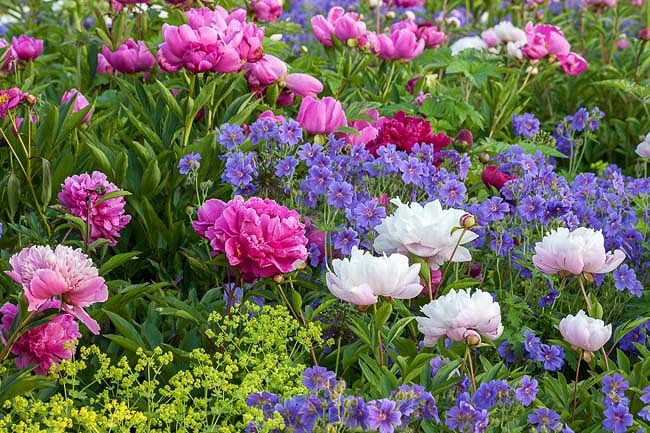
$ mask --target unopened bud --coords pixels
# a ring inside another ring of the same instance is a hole
[[[593,357],[593,353],[589,351],[584,351],[582,354],[582,358],[585,362],[589,363],[592,361]]]
[[[351,48],[355,48],[359,45],[359,41],[357,39],[351,38],[352,39],[348,39],[346,45]]]
[[[278,274],[273,277],[273,280],[278,284],[282,284],[284,281],[284,276],[282,274]]]
[[[282,40],[283,36],[282,34],[277,34],[277,33],[269,36],[269,39],[273,41],[278,42]]]
[[[356,308],[358,312],[364,312],[368,310],[369,306],[367,305],[356,305]]]
[[[643,40],[641,41],[646,41],[650,40],[650,28],[648,28],[646,27],[641,30],[639,34],[639,39]]]
[[[393,11],[389,11],[386,13],[386,17],[391,20],[395,18],[395,12]]]
[[[593,283],[596,281],[591,273],[584,272],[582,275],[587,282],[589,283]]]
[[[465,229],[470,229],[476,225],[476,218],[472,215],[468,213],[465,213],[460,219],[460,226]]]
[[[485,152],[481,152],[479,155],[479,160],[481,163],[486,164],[490,161],[490,157],[489,153]]]
[[[35,105],[37,103],[37,99],[33,94],[32,96],[31,94],[27,96],[26,101],[31,105]]]
[[[479,334],[475,331],[471,329],[469,329],[464,333],[463,337],[467,345],[471,347],[479,345],[481,342],[481,338]]]
[[[413,11],[407,10],[405,13],[406,18],[410,20],[415,20],[416,17]]]

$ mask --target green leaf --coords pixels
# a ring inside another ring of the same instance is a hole
[[[41,159],[42,163],[42,182],[41,199],[43,207],[47,207],[51,199],[52,191],[52,172],[50,163],[47,159],[43,158]]]
[[[127,196],[132,195],[130,192],[122,190],[112,192],[108,193],[103,196],[98,200],[97,199],[96,205],[97,205],[107,200],[108,200],[122,196]]]
[[[382,329],[387,322],[392,312],[392,304],[387,302],[378,309],[374,317],[374,322],[377,330]]]
[[[140,253],[139,251],[135,251],[131,252],[118,254],[112,257],[104,263],[101,267],[99,271],[100,274],[103,275],[120,266],[128,261],[133,259],[137,257]]]
[[[110,334],[103,335],[110,340],[114,342],[120,346],[135,353],[139,349],[144,347],[135,342],[128,338],[124,337],[120,335]]]
[[[104,309],[103,311],[109,318],[119,333],[124,337],[136,343],[141,347],[145,348],[145,343],[137,330],[134,326],[121,316],[113,312]]]
[[[140,193],[150,196],[154,194],[157,188],[160,183],[161,177],[161,172],[157,160],[153,159],[148,165],[145,170],[142,177],[140,188]]]
[[[17,396],[23,395],[36,389],[47,387],[55,385],[55,381],[46,376],[34,375],[33,376],[31,367],[10,375],[0,383],[0,404]]]

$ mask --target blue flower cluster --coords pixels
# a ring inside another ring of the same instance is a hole
[[[552,134],[556,141],[558,150],[565,155],[572,156],[575,148],[579,145],[584,145],[583,137],[579,137],[582,133],[596,131],[600,125],[600,120],[604,118],[604,114],[598,107],[594,107],[590,112],[585,108],[581,107],[572,115],[568,115],[560,122],[556,126]]]
[[[623,433],[627,431],[629,427],[633,425],[633,417],[629,410],[628,406],[630,402],[625,393],[629,388],[629,384],[620,373],[615,373],[602,378],[602,392],[605,396],[604,402],[605,406],[604,417],[602,424],[603,428],[608,432]]]
[[[524,346],[529,358],[538,362],[542,363],[544,369],[548,371],[556,371],[561,370],[564,365],[565,352],[561,346],[542,343],[540,338],[536,336],[530,331],[526,330],[524,333]]]

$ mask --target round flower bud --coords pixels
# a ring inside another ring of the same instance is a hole
[[[273,279],[276,283],[280,284],[284,282],[284,276],[282,274],[278,274],[273,277]]]
[[[646,41],[650,40],[650,28],[646,28],[648,27],[641,29],[639,36],[639,39]]]
[[[490,161],[490,157],[489,153],[485,152],[481,152],[479,155],[479,159],[481,163],[486,164]]]
[[[473,215],[466,213],[460,219],[460,226],[465,229],[469,229],[473,228],[476,224],[476,219]]]
[[[473,330],[473,329],[469,329],[465,332],[463,337],[467,345],[471,347],[479,345],[481,343],[481,339],[480,334]]]

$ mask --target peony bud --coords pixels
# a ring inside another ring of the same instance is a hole
[[[463,337],[467,345],[471,347],[479,345],[481,342],[481,338],[480,334],[475,331],[471,329],[469,329],[464,333]]]
[[[646,41],[650,40],[650,28],[646,28],[648,27],[644,28],[640,31],[639,37],[642,41]]]
[[[469,229],[473,228],[476,224],[476,218],[472,215],[468,213],[465,213],[460,219],[460,226],[465,229]]]
[[[273,277],[274,282],[276,282],[278,284],[282,284],[284,281],[284,276],[282,274],[278,274]]]
[[[490,157],[489,153],[485,152],[481,152],[479,155],[479,160],[481,163],[486,164],[490,161]]]

